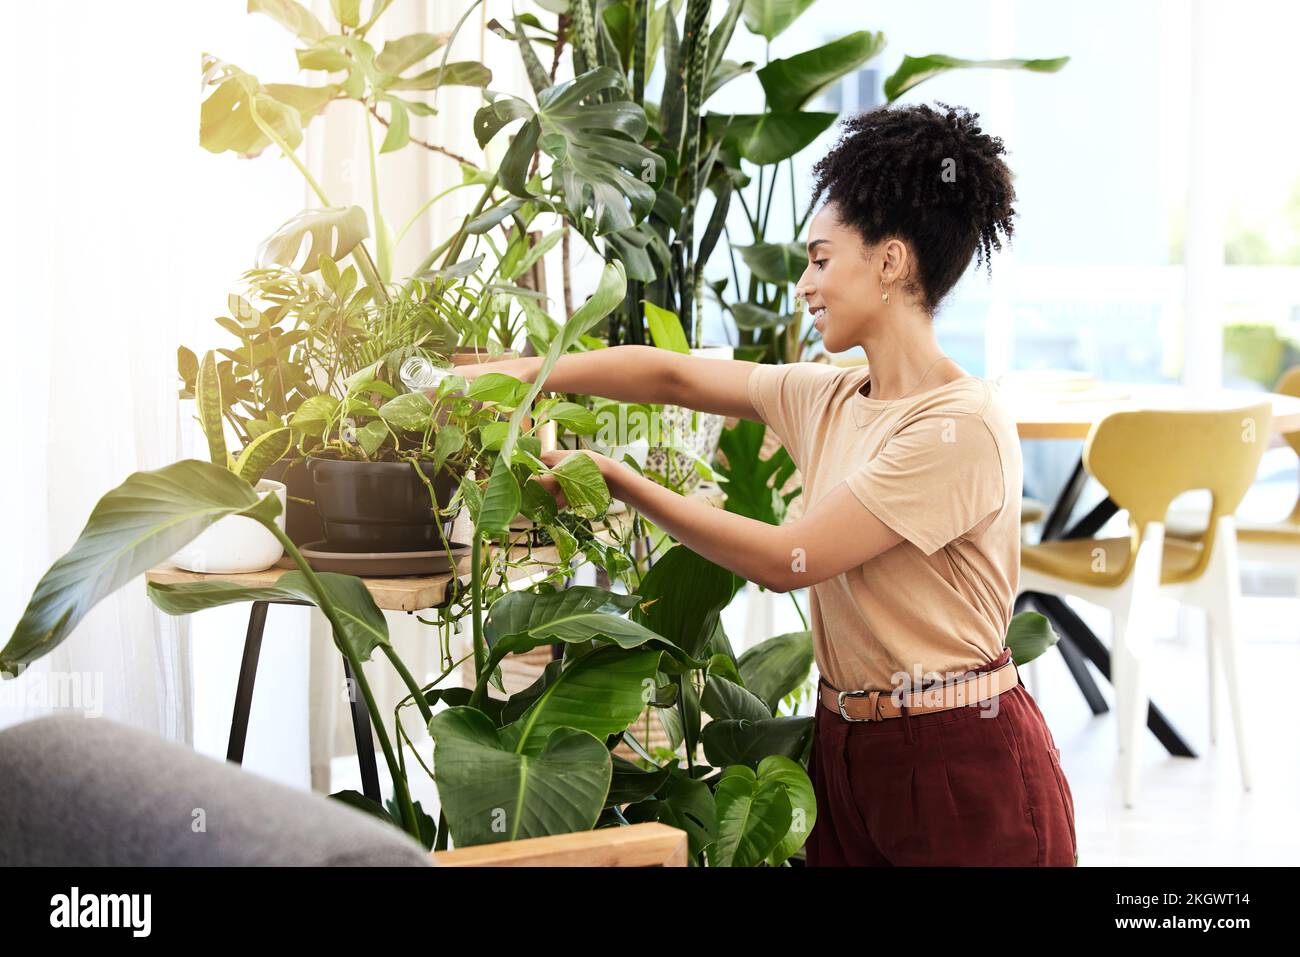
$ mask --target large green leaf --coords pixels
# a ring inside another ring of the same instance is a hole
[[[746,302],[740,302],[730,306],[730,310],[738,328],[748,330],[780,328],[793,325],[801,318],[800,313],[782,314],[764,306]]]
[[[972,68],[1021,69],[1033,72],[1050,73],[1059,71],[1069,60],[1069,56],[1046,59],[1017,59],[967,60],[940,54],[919,57],[905,56],[897,70],[885,80],[883,89],[888,102],[892,102],[909,90],[925,81],[950,70]]]
[[[690,355],[690,347],[680,320],[676,313],[656,305],[646,300],[642,300],[646,320],[655,346],[684,354]]]
[[[775,112],[764,114],[747,114],[728,116],[710,113],[706,118],[712,136],[722,135],[725,145],[745,159],[760,165],[771,165],[785,160],[799,153],[835,122],[839,114],[825,112]]]
[[[556,479],[564,494],[570,511],[587,518],[594,518],[607,511],[611,499],[608,487],[598,465],[590,456],[579,452],[564,459],[549,472]]]
[[[689,849],[692,857],[697,857],[715,838],[717,808],[713,794],[705,782],[687,777],[685,773],[674,768],[670,781],[658,792],[658,800],[649,803],[657,805],[655,819],[684,831],[688,834]],[[634,815],[628,814],[629,822],[634,821]]]
[[[499,455],[492,468],[479,512],[476,524],[479,529],[486,532],[505,532],[511,522],[519,512],[521,504],[521,492],[518,481],[509,465],[509,461],[505,455]]]
[[[449,38],[449,33],[432,34],[428,33],[416,33],[386,42],[374,61],[375,66],[385,73],[397,75],[425,58],[443,46]]]
[[[813,734],[813,718],[809,716],[781,716],[753,722],[745,719],[715,719],[703,727],[701,737],[707,759],[715,766],[742,764],[753,767],[769,755],[778,754],[797,761],[802,759]]]
[[[728,679],[712,673],[707,680],[701,702],[702,709],[714,719],[744,719],[752,721],[760,721],[772,717],[772,711],[764,701],[746,688]]]
[[[1048,620],[1040,614],[1032,612],[1024,612],[1014,616],[1010,621],[1005,641],[1005,645],[1011,648],[1013,659],[1017,666],[1022,666],[1038,657],[1058,642],[1059,638]]]
[[[319,257],[323,254],[337,262],[349,253],[370,234],[365,210],[359,206],[306,209],[287,221],[262,243],[260,263],[263,268],[276,264],[293,267],[306,237],[310,237],[311,243],[303,264],[297,268],[300,273],[311,273],[319,268]]]
[[[0,672],[11,672],[47,654],[67,637],[79,622],[100,600],[180,550],[217,519],[230,514],[245,514],[270,523],[280,511],[278,496],[258,497],[250,485],[225,468],[190,458],[153,471],[136,472],[100,499],[75,544],[43,575],[10,639],[0,653]]]
[[[768,858],[768,864],[778,866],[796,852],[806,843],[817,817],[815,791],[803,764],[779,755],[773,755],[758,763],[757,778],[761,781],[776,781],[784,787],[792,808],[791,824],[788,831]]]
[[[259,601],[303,601],[320,606],[322,602],[307,578],[299,569],[283,573],[273,586],[251,587],[228,581],[200,581],[169,584],[148,583],[148,595],[155,605],[168,614],[181,615],[233,603]],[[362,580],[353,576],[319,571],[317,578],[339,617],[343,633],[333,636],[341,651],[346,643],[359,660],[367,661],[375,647],[389,644],[386,620]]]
[[[488,68],[479,62],[471,61],[459,61],[436,67],[410,78],[398,79],[387,84],[387,88],[393,90],[411,90],[430,91],[443,86],[459,86],[484,87],[491,82],[492,74]]]
[[[751,768],[742,765],[726,768],[714,791],[717,808],[717,839],[708,852],[712,866],[754,867],[764,863],[777,849],[792,824],[792,806],[783,784],[777,778],[759,776]]]
[[[312,87],[289,84],[260,84],[256,77],[211,57],[204,57],[204,79],[216,88],[203,102],[200,111],[200,145],[211,152],[218,153],[228,150],[245,157],[255,157],[272,143],[255,119],[252,110],[281,139],[292,149],[301,145],[304,129],[342,89],[336,84]]]
[[[476,709],[460,705],[435,714],[428,725],[435,742],[434,775],[452,839],[458,847],[590,830],[598,820],[611,779],[612,761],[603,741],[584,731],[561,727],[553,732],[539,755],[517,752],[518,738],[513,731],[495,728],[487,716]]]
[[[752,273],[763,282],[785,285],[798,282],[808,263],[808,254],[803,244],[793,242],[789,243],[760,243],[734,247]]]
[[[522,591],[512,591],[493,602],[484,625],[484,635],[489,646],[493,666],[507,654],[527,651],[544,644],[586,642],[594,639],[614,644],[625,649],[636,648],[650,642],[680,656],[681,651],[663,636],[622,615],[640,599],[635,595],[622,595],[591,586],[574,585],[556,592],[540,594]]]
[[[423,431],[429,427],[434,410],[432,403],[423,392],[401,393],[378,409],[379,416],[392,427],[402,430]]]
[[[679,543],[670,549],[649,569],[637,589],[642,601],[632,611],[632,618],[684,650],[695,660],[704,657],[722,609],[727,606],[743,581],[732,572],[719,566]]]
[[[612,69],[601,66],[571,80],[552,87],[538,96],[539,137],[537,143],[554,161],[553,174],[561,184],[565,205],[573,217],[594,222],[596,235],[603,235],[632,227],[646,216],[654,206],[656,189],[664,181],[665,165],[661,156],[640,144],[648,129],[644,110],[625,96],[622,76]],[[617,97],[603,102],[589,100],[608,90],[617,90]]]
[[[552,733],[559,728],[566,727],[589,732],[602,740],[625,730],[645,710],[647,686],[653,691],[653,679],[663,652],[658,649],[627,651],[613,647],[604,647],[581,657],[562,668],[555,667],[533,702],[522,715],[503,731],[515,739],[515,750],[525,754],[539,754]]]
[[[751,32],[764,37],[769,41],[773,40],[794,22],[816,0],[744,0],[744,17],[746,26]]]
[[[819,47],[788,58],[773,60],[756,72],[766,94],[769,109],[776,113],[798,111],[814,97],[836,81],[874,57],[885,47],[886,39],[882,32],[858,31]]]
[[[738,667],[746,689],[763,700],[767,705],[771,714],[775,714],[782,699],[807,681],[814,659],[811,631],[798,631],[772,637],[745,651],[738,660]]]
[[[726,479],[727,497],[725,504],[727,510],[771,524],[780,524],[784,514],[784,507],[800,491],[796,489],[782,495],[779,491],[797,468],[787,450],[780,446],[767,460],[760,457],[766,430],[764,423],[741,419],[735,427],[724,429],[719,447],[726,459],[726,466],[718,465],[716,470]]]

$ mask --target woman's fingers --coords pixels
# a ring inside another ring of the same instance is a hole
[[[559,483],[553,476],[544,474],[536,476],[537,481],[553,496],[559,509],[563,509],[567,507],[567,500]]]

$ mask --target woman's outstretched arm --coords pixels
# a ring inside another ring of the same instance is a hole
[[[542,460],[552,468],[569,455],[585,454],[595,459],[614,498],[623,500],[692,551],[750,581],[781,593],[816,584],[864,563],[901,542],[903,538],[862,505],[845,483],[841,483],[800,519],[780,527],[718,508],[692,497],[680,495],[624,465],[589,450],[555,450],[542,453]],[[555,479],[545,475],[539,480],[562,503],[564,497]]]
[[[624,402],[680,405],[699,411],[760,420],[748,397],[747,382],[755,362],[697,357],[646,345],[622,345],[560,356],[543,385],[547,391],[597,396]],[[457,367],[456,371],[469,380],[489,372],[500,372],[531,383],[540,371],[544,357],[532,356]]]

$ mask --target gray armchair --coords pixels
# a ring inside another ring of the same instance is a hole
[[[72,866],[253,865],[325,866],[330,865],[428,866],[436,862],[421,846],[397,829],[367,814],[321,796],[291,789],[123,724],[74,716],[56,716],[35,720],[0,731],[0,865]]]

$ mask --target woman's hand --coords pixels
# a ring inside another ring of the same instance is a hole
[[[616,484],[614,480],[620,470],[626,469],[623,465],[604,455],[589,449],[570,450],[566,449],[557,449],[543,452],[539,458],[550,468],[556,468],[564,459],[574,455],[586,455],[596,463],[612,495],[617,498]],[[563,509],[567,506],[567,500],[557,479],[548,474],[535,476],[545,489],[552,494],[556,501],[558,508]]]

